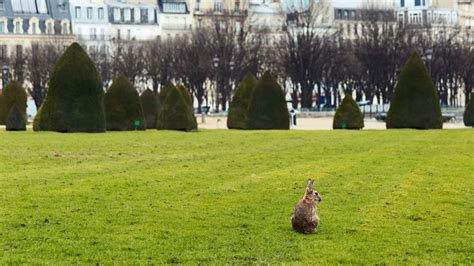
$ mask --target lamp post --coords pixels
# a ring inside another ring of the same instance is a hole
[[[218,113],[219,111],[219,98],[220,92],[219,94],[218,77],[218,73],[219,61],[220,61],[217,55],[218,54],[216,54],[213,59],[213,62],[215,70],[215,75],[216,93],[216,108],[215,112]]]
[[[2,70],[2,88],[5,88],[6,84],[7,86],[8,81],[9,71],[9,67],[7,65],[3,65]]]
[[[230,92],[230,96],[232,96],[233,86],[233,73],[235,65],[234,61],[232,59],[229,63],[230,72],[229,79]],[[225,99],[224,100],[225,102]]]
[[[428,68],[430,76],[431,74],[431,63],[433,59],[433,49],[430,48],[423,51],[425,52],[421,53],[423,54],[422,59],[426,64]]]

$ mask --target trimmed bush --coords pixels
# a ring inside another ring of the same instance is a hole
[[[9,131],[25,131],[26,129],[26,115],[19,109],[17,105],[13,105],[10,111],[7,116],[6,126],[6,130]]]
[[[362,113],[358,105],[353,99],[351,95],[346,94],[344,98],[336,112],[333,121],[333,129],[360,129],[364,128],[364,118]]]
[[[465,126],[470,127],[474,127],[474,93],[472,93],[471,96],[470,100],[467,106],[466,107],[463,118]]]
[[[269,72],[266,72],[257,83],[249,103],[248,124],[248,129],[289,129],[289,114],[286,103],[285,96],[281,87],[273,78]]]
[[[185,97],[179,89],[173,86],[174,87],[169,87],[165,101],[161,105],[160,111],[158,116],[157,127],[158,129],[167,130],[171,130],[188,131],[195,130],[197,125],[196,120],[191,110],[188,102]]]
[[[176,88],[172,83],[169,83],[167,84],[161,88],[159,94],[158,94],[160,106],[160,108],[165,101],[168,93],[172,90]]]
[[[64,53],[58,61],[52,73],[49,83],[48,95],[39,110],[34,122],[34,130],[66,132],[104,132],[106,129],[106,123],[104,105],[104,92],[100,75],[95,65],[78,43],[73,43]]]
[[[146,122],[147,128],[148,129],[156,128],[156,124],[158,117],[157,117],[159,109],[159,99],[158,94],[149,89],[147,89],[141,94],[140,99],[142,107]]]
[[[105,106],[107,130],[114,131],[139,130],[146,130],[146,123],[141,104],[139,94],[133,86],[124,75],[119,74],[105,94]]]
[[[245,129],[247,126],[249,103],[253,93],[255,87],[257,83],[257,79],[253,74],[249,73],[244,78],[239,87],[236,91],[229,108],[227,122],[227,127],[230,129]]]
[[[414,51],[408,60],[401,73],[392,98],[386,124],[387,128],[404,128],[427,129],[441,129],[443,125],[443,121],[437,91],[429,73],[418,53]]]
[[[0,114],[0,124],[5,125],[7,120],[8,114],[11,111],[12,107],[16,105],[20,112],[26,117],[27,101],[27,94],[25,90],[19,82],[15,81],[10,81],[4,89],[3,92],[2,99],[0,100],[0,104],[4,107],[0,107],[2,114]]]
[[[6,116],[4,115],[8,112],[6,111],[5,110],[5,106],[3,94],[0,93],[0,125],[5,125],[6,121]]]
[[[197,121],[195,115],[194,117],[193,102],[192,97],[188,90],[182,85],[178,85],[177,88],[183,96],[183,97],[186,102],[193,117],[193,130],[197,130],[198,126],[197,125]]]

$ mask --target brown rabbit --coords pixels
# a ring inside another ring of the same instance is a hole
[[[317,226],[319,225],[320,221],[317,211],[316,205],[322,200],[319,193],[313,189],[314,180],[309,179],[307,185],[306,190],[304,196],[298,203],[295,207],[294,213],[291,220],[293,229],[298,232],[306,234],[313,233],[317,232]]]

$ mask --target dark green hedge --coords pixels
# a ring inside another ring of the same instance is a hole
[[[353,99],[351,95],[347,94],[344,98],[336,112],[333,121],[333,129],[360,129],[364,128],[364,118],[362,113],[358,105]]]
[[[16,105],[19,111],[26,117],[27,101],[27,94],[24,88],[19,82],[15,81],[11,81],[6,86],[3,91],[2,99],[0,101],[0,105],[3,107],[0,107],[1,112],[0,117],[0,124],[5,125],[7,120],[8,113],[11,111],[12,107]]]
[[[230,129],[245,129],[247,126],[249,103],[253,93],[255,87],[257,83],[257,79],[253,74],[249,73],[244,78],[239,87],[236,91],[231,103],[230,103],[227,121],[227,127]]]
[[[124,75],[119,74],[105,94],[105,105],[107,130],[114,131],[141,130],[145,130],[147,127],[141,104],[139,95],[137,91]]]
[[[145,118],[148,130],[149,129],[155,129],[156,127],[156,122],[158,118],[157,115],[158,115],[159,107],[159,99],[158,94],[149,89],[147,89],[141,94],[140,99]]]
[[[6,109],[4,99],[3,94],[0,93],[0,125],[5,125],[6,121],[6,115],[8,111],[4,110]]]
[[[26,115],[19,109],[17,105],[13,105],[10,111],[7,116],[6,126],[6,130],[9,131],[25,131],[26,129]]]
[[[106,123],[104,105],[104,92],[100,75],[95,65],[78,43],[73,43],[64,53],[58,61],[50,78],[48,94],[34,121],[34,130],[66,132],[104,132],[106,129]]]
[[[408,60],[402,71],[394,92],[390,105],[386,123],[387,128],[404,128],[427,129],[441,129],[443,125],[443,121],[437,91],[429,73],[418,53],[414,52]]]
[[[472,93],[468,104],[466,107],[463,118],[465,126],[470,127],[474,127],[474,93]]]
[[[161,105],[158,117],[157,125],[157,129],[166,130],[193,131],[197,129],[197,125],[196,120],[189,105],[189,101],[186,99],[186,95],[183,95],[182,90],[177,88],[173,86],[169,86],[166,93],[166,97],[164,101]]]
[[[249,104],[248,125],[247,129],[289,129],[289,114],[284,94],[282,89],[278,83],[274,79],[268,71],[259,80],[256,85]]]
[[[181,93],[188,106],[193,118],[193,130],[197,130],[198,126],[197,125],[197,121],[195,115],[194,117],[193,102],[192,97],[188,90],[182,85],[180,85],[176,87]]]

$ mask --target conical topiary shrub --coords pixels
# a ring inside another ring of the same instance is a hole
[[[6,126],[6,130],[9,131],[25,131],[26,129],[26,115],[20,111],[20,110],[17,105],[13,105],[10,111],[7,116]]]
[[[174,87],[170,87],[165,100],[161,105],[160,111],[158,116],[157,127],[158,129],[167,130],[171,130],[190,131],[196,129],[195,118],[189,107],[188,103],[183,95],[178,88]]]
[[[244,129],[247,127],[248,113],[248,109],[250,100],[257,82],[256,78],[253,74],[249,73],[244,78],[238,89],[236,91],[229,108],[227,122],[227,127],[230,129]]]
[[[3,94],[0,93],[0,125],[5,125],[6,121],[6,117],[7,111],[5,111],[5,104]]]
[[[105,106],[107,130],[114,131],[137,130],[146,130],[146,123],[140,101],[139,94],[133,86],[124,75],[119,74],[105,94]]]
[[[249,104],[248,123],[248,129],[289,129],[289,114],[286,103],[285,96],[281,87],[273,78],[269,72],[266,72],[259,80],[256,85]]]
[[[463,119],[465,126],[470,127],[474,127],[474,93],[472,93],[471,96],[470,100],[468,104],[464,113]]]
[[[157,117],[159,109],[159,101],[158,94],[149,89],[147,89],[141,94],[140,99],[143,111],[145,117],[146,123],[148,129],[156,128],[156,122],[158,117]]]
[[[39,110],[34,121],[34,130],[66,132],[104,132],[106,129],[106,124],[104,106],[104,93],[100,76],[95,65],[78,43],[73,43],[64,53],[58,61],[52,73],[49,83],[48,95]]]
[[[186,102],[186,103],[188,106],[193,118],[193,130],[197,130],[198,126],[197,125],[197,121],[195,115],[194,117],[193,102],[192,97],[188,90],[182,85],[178,85],[177,88],[183,96],[183,97]]]
[[[333,129],[360,129],[364,128],[364,118],[362,113],[359,107],[353,99],[351,95],[347,94],[344,98],[336,112],[333,121]]]
[[[12,107],[16,105],[19,111],[26,117],[27,101],[27,94],[25,90],[19,82],[15,81],[10,81],[7,85],[3,91],[2,98],[0,104],[4,107],[0,107],[2,114],[0,114],[0,124],[6,125],[7,115],[11,111]]]
[[[408,60],[401,73],[391,101],[386,123],[387,128],[404,128],[427,129],[441,129],[443,124],[440,106],[436,89],[429,73],[418,53],[414,51]]]

